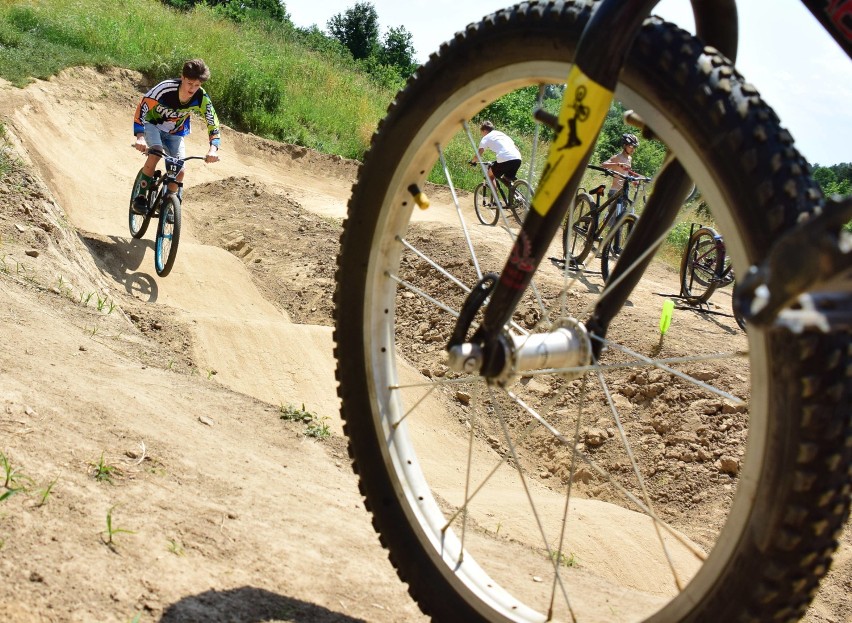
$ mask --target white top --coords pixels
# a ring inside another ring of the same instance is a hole
[[[479,148],[493,151],[496,155],[496,160],[498,163],[512,160],[521,160],[521,154],[510,137],[502,132],[496,130],[492,130],[482,138],[479,144]]]

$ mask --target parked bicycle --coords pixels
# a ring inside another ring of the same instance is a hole
[[[689,304],[695,306],[706,305],[717,288],[724,287],[735,282],[733,267],[722,238],[712,227],[697,226],[693,223],[690,230],[690,236],[683,254],[680,271],[681,290],[680,295]],[[734,316],[741,329],[745,330],[745,322],[741,315],[734,309]]]
[[[600,243],[601,273],[604,280],[608,279],[611,267],[619,257],[628,237],[636,224],[635,203],[641,191],[644,200],[645,185],[652,181],[650,177],[642,176],[632,171],[627,174],[588,164],[588,169],[599,171],[610,177],[618,177],[624,180],[621,190],[601,203],[606,190],[606,185],[602,184],[587,192],[583,188],[577,193],[573,206],[563,227],[563,257],[570,266],[578,266],[585,260],[595,247],[596,243]],[[629,196],[631,183],[634,187],[633,197]]]
[[[529,183],[521,178],[511,180],[501,176],[494,176],[494,184],[499,196],[495,196],[489,180],[482,181],[474,190],[474,205],[477,218],[482,224],[492,226],[496,224],[504,207],[510,210],[518,224],[522,224],[524,218],[529,210],[533,193]],[[488,170],[492,167],[493,161],[482,162]],[[479,166],[477,162],[470,166]]]
[[[783,621],[802,616],[827,570],[849,507],[852,418],[852,298],[847,281],[827,283],[852,267],[852,254],[839,244],[839,226],[852,217],[852,202],[826,200],[777,116],[733,65],[737,43],[734,0],[693,3],[697,37],[648,14],[654,1],[521,2],[459,32],[423,65],[395,98],[372,140],[351,195],[337,262],[334,340],[341,411],[359,486],[390,559],[422,610],[439,621]],[[503,248],[473,244],[463,218],[432,237],[412,215],[429,202],[421,190],[446,148],[461,133],[474,145],[469,122],[498,97],[541,84],[566,84],[559,115],[530,110],[555,136],[528,216]],[[649,199],[603,289],[593,297],[572,288],[583,273],[540,266],[556,241],[614,97],[637,114],[644,140],[656,139],[669,151]],[[693,183],[698,187],[730,252],[749,329],[748,338],[669,331],[664,344],[655,340],[660,301],[637,287],[665,239]],[[803,0],[831,28],[829,8],[849,3]],[[831,31],[852,55],[838,18]]]
[[[144,214],[134,213],[132,196],[129,209],[129,229],[133,238],[139,239],[144,236],[152,217],[159,217],[155,240],[155,270],[159,276],[166,277],[172,269],[176,258],[181,230],[181,216],[182,184],[176,180],[186,161],[196,159],[205,160],[205,156],[192,156],[181,159],[162,154],[165,165],[165,173],[158,169],[154,172],[153,181],[146,190],[147,210]],[[173,192],[168,189],[171,184],[178,184],[178,191]]]

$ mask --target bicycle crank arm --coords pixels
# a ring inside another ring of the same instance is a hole
[[[771,248],[768,256],[760,265],[751,267],[745,277],[735,286],[734,301],[735,308],[750,325],[763,326],[776,322],[798,331],[811,325],[825,331],[852,325],[852,310],[843,308],[836,294],[852,292],[852,234],[842,230],[843,225],[852,219],[852,195],[837,199],[828,199],[825,209],[779,239]],[[787,309],[798,302],[798,309]]]
[[[569,380],[580,376],[582,371],[574,369],[589,365],[591,361],[591,341],[584,325],[572,319],[567,319],[548,333],[506,336],[498,342],[503,348],[501,369],[495,374],[489,373],[489,378],[503,385],[515,375],[535,370],[563,371],[563,376]],[[483,347],[478,344],[469,342],[452,346],[448,350],[449,357],[448,364],[454,371],[474,374],[482,373],[486,359]]]

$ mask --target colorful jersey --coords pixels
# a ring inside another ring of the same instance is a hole
[[[217,116],[209,96],[203,88],[199,88],[187,103],[181,103],[178,95],[181,79],[172,79],[161,82],[147,92],[137,107],[134,118],[134,136],[144,132],[144,123],[152,124],[160,130],[176,136],[187,136],[190,132],[190,117],[193,112],[203,116],[207,125],[210,143],[218,147],[220,130]]]

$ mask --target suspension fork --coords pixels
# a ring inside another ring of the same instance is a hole
[[[483,357],[480,372],[485,377],[497,377],[505,367],[508,348],[503,330],[524,293],[558,229],[579,186],[594,145],[612,101],[619,73],[643,23],[659,0],[603,0],[596,8],[580,39],[574,64],[569,74],[561,111],[557,119],[551,120],[557,135],[552,145],[531,208],[496,284],[482,322],[471,341],[481,345]],[[661,233],[669,227],[680,204],[688,191],[689,181],[682,167],[672,160],[658,178],[658,185],[668,188],[654,194],[644,212],[657,214],[656,218],[640,219],[630,238],[621,259],[616,265],[612,280],[619,283],[619,287],[607,288],[587,326],[603,338],[609,323],[627,299],[650,261],[650,254],[629,273],[623,269],[641,255],[642,250],[657,241]],[[736,54],[737,33],[735,0],[691,0],[698,34],[733,59]],[[619,24],[620,37],[610,37],[612,24]]]

